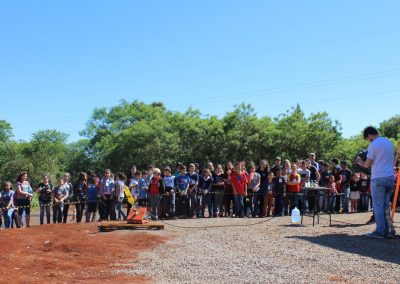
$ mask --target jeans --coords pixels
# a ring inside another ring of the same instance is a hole
[[[336,195],[329,195],[329,205],[330,205],[328,210],[332,212],[336,211],[335,210],[336,200]]]
[[[212,217],[213,215],[213,206],[212,197],[211,193],[205,193],[201,198],[201,214],[204,218],[205,207],[207,206],[208,210],[208,217]]]
[[[39,202],[40,210],[40,225],[43,225],[44,216],[44,212],[46,212],[46,218],[47,224],[50,224],[50,204],[49,202],[43,203],[45,202]]]
[[[345,188],[342,196],[342,204],[343,212],[348,212],[349,210],[349,201],[350,191],[350,187],[346,187],[348,188]]]
[[[223,212],[224,196],[224,192],[223,188],[221,189],[214,189],[213,196],[213,211],[214,217],[217,217],[219,213],[221,216]]]
[[[303,188],[302,191],[301,201],[302,205],[302,210],[304,211],[308,211],[309,209],[309,200],[308,202],[309,194],[309,189],[307,188]],[[292,205],[292,193],[291,196],[291,200],[290,204],[291,204],[290,208],[290,212],[295,208],[293,207],[298,207],[297,200],[296,201],[296,205]]]
[[[380,235],[384,235],[392,232],[392,225],[390,213],[390,197],[393,190],[394,184],[394,179],[392,175],[391,177],[377,178],[371,180],[371,193],[373,202],[375,219],[376,221],[376,233]]]
[[[291,211],[296,207],[299,208],[298,200],[299,198],[299,194],[295,192],[291,192],[289,193],[290,199],[290,212],[289,212],[291,215]],[[305,196],[304,194],[300,196],[303,204],[303,208],[304,211],[308,210],[308,196]],[[304,204],[306,201],[307,203],[307,208]],[[278,211],[277,214],[279,214]],[[308,193],[308,188],[307,191]]]
[[[153,219],[161,217],[161,205],[160,207],[161,198],[160,194],[150,194],[149,197],[149,201],[151,210],[150,211],[152,220]]]
[[[188,192],[187,199],[188,197],[187,203],[188,205],[187,210],[188,208],[187,215],[189,217],[194,217],[196,213],[196,193],[194,189],[189,193]]]
[[[126,215],[125,214],[122,210],[122,200],[120,201],[119,199],[116,203],[116,209],[118,213],[118,219],[122,219],[120,218],[124,219],[122,220],[126,219]]]
[[[322,192],[320,192],[319,201],[319,211],[328,211],[329,205],[329,197],[328,193]]]
[[[243,217],[244,205],[243,195],[238,194],[234,194],[234,205],[236,217]]]
[[[362,212],[368,211],[369,203],[369,194],[367,193],[361,193],[360,204],[361,202],[360,207]]]
[[[276,194],[275,197],[275,215],[278,216],[283,216],[285,214],[284,205],[284,198],[285,198],[283,194]],[[297,198],[297,195],[296,196]]]
[[[14,212],[14,208],[9,208],[11,209],[6,210],[8,209],[3,210],[4,224],[5,228],[9,228],[11,227],[12,219],[13,221]]]
[[[57,203],[53,205],[53,222],[55,225],[58,221],[58,223],[62,223],[62,212],[63,204],[59,203]]]

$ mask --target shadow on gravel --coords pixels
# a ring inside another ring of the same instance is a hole
[[[306,227],[306,225],[298,224],[286,224],[282,225],[279,226],[283,227]]]
[[[289,236],[286,238],[291,238],[303,240],[319,245],[331,248],[337,250],[358,255],[372,258],[400,265],[400,239],[373,239],[362,236],[358,236],[343,234],[325,234],[327,235],[315,236]]]
[[[342,223],[338,223],[334,224],[332,220],[332,224],[331,227],[342,228],[351,227],[355,227],[353,228],[357,227],[368,226],[365,224],[358,224]]]

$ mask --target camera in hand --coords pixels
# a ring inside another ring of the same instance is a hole
[[[371,175],[371,173],[370,169],[362,167],[363,166],[358,165],[356,161],[357,157],[359,157],[364,161],[368,160],[367,159],[368,150],[360,150],[355,156],[353,160],[352,168],[352,172],[355,172],[364,173],[368,175]]]

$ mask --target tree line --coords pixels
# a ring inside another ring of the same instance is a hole
[[[185,112],[175,112],[168,110],[162,102],[147,104],[136,100],[132,102],[122,101],[117,105],[110,108],[95,108],[84,130],[80,133],[83,138],[76,142],[68,143],[68,135],[59,130],[41,130],[34,133],[30,141],[13,141],[12,127],[6,120],[0,120],[0,182],[7,180],[14,181],[17,174],[23,170],[29,171],[32,185],[38,184],[42,175],[47,175],[53,180],[67,170],[75,178],[79,172],[91,170],[101,174],[106,167],[116,171],[128,172],[133,163],[142,169],[149,164],[160,166],[173,166],[179,161],[183,163],[196,162],[203,166],[209,161],[220,163],[243,160],[257,162],[263,158],[272,162],[276,156],[291,160],[307,157],[309,152],[315,152],[318,158],[328,161],[333,157],[343,160],[352,160],[358,151],[367,148],[368,143],[362,139],[361,134],[348,138],[342,137],[340,121],[332,120],[327,112],[317,112],[306,116],[299,105],[273,118],[268,116],[258,117],[251,104],[242,103],[220,118],[214,115],[208,116],[202,114],[197,110],[190,108]],[[382,122],[379,128],[382,135],[391,138],[395,146],[399,140],[400,115]]]

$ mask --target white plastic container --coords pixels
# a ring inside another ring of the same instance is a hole
[[[296,207],[292,210],[291,217],[292,223],[299,223],[301,221],[300,210]]]

